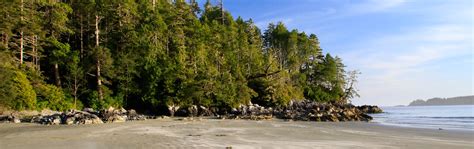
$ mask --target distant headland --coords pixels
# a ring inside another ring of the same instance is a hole
[[[470,95],[472,96],[463,96],[447,98],[432,98],[425,101],[420,99],[412,101],[408,106],[427,106],[446,105],[474,105],[474,95]]]

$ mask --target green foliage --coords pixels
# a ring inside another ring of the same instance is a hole
[[[0,67],[0,79],[3,81],[0,84],[0,104],[1,104],[16,110],[35,109],[36,105],[36,94],[26,75],[22,71],[12,68]]]
[[[323,55],[317,36],[313,34],[308,35],[295,29],[290,30],[282,23],[271,23],[263,32],[250,20],[234,19],[232,15],[218,6],[213,6],[208,2],[201,11],[196,3],[188,3],[182,0],[177,1],[157,0],[155,4],[146,0],[121,0],[118,1],[24,1],[24,10],[20,11],[21,1],[2,1],[0,13],[6,15],[0,19],[1,48],[0,61],[2,79],[7,81],[0,82],[2,89],[2,104],[19,109],[31,108],[61,110],[72,108],[90,107],[99,109],[108,107],[145,108],[152,111],[168,105],[177,105],[184,107],[194,105],[229,108],[252,102],[267,106],[285,106],[290,100],[309,99],[322,102],[345,101],[357,95],[352,84],[357,77],[353,75],[346,76],[342,60],[329,54]],[[21,32],[23,39],[24,63],[20,65],[14,58],[18,52]]]
[[[329,53],[323,59],[322,57],[320,62],[313,64],[313,67],[308,69],[306,73],[308,74],[309,78],[308,82],[304,88],[305,96],[310,99],[323,102],[336,101],[340,100],[344,95],[344,83],[345,85],[343,66],[341,62],[337,58],[333,58]]]
[[[72,100],[70,98],[66,98],[66,96],[63,92],[62,89],[57,87],[53,85],[45,84],[41,84],[35,87],[35,89],[37,96],[38,103],[37,107],[40,109],[49,109],[53,110],[64,111],[70,109],[72,109],[74,104]]]
[[[103,87],[104,94],[104,98],[103,100],[99,100],[98,96],[99,96],[97,91],[93,91],[89,94],[88,98],[89,100],[88,107],[90,107],[96,109],[105,109],[111,107],[115,107],[120,108],[118,107],[123,107],[123,96],[120,95],[116,96],[112,96],[111,94],[111,90],[110,90],[107,88]]]
[[[47,49],[46,54],[48,55],[48,59],[49,57],[51,63],[62,63],[63,61],[68,55],[70,51],[70,45],[66,43],[62,43],[60,42],[55,38],[50,37],[45,39],[45,43],[48,44],[43,48]]]
[[[253,80],[249,82],[249,87],[256,91],[259,96],[253,98],[252,102],[260,105],[267,106],[286,106],[290,100],[298,100],[303,99],[303,95],[301,90],[296,86],[289,83],[286,77],[276,76],[272,78],[261,78]],[[285,75],[284,73],[281,75]]]

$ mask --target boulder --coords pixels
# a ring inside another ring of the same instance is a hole
[[[174,116],[185,117],[191,116],[190,115],[190,114],[188,110],[188,108],[182,108],[178,109],[176,112],[175,110]]]
[[[21,120],[19,118],[15,117],[12,119],[12,123],[21,123]]]
[[[54,116],[50,122],[49,124],[52,125],[57,125],[61,124],[61,120],[60,116]]]
[[[129,116],[133,116],[138,115],[136,111],[133,109],[131,109],[127,111],[127,115]]]
[[[188,106],[189,116],[193,116],[194,117],[198,116],[199,112],[198,109],[196,105],[193,105],[189,107]]]
[[[86,120],[81,121],[81,124],[90,125],[88,124],[93,124],[93,121],[88,119],[84,119]]]
[[[175,113],[179,108],[179,106],[177,106],[173,104],[174,105],[169,105],[167,106],[168,108],[169,114],[172,118],[175,114]]]
[[[92,122],[90,123],[95,124],[103,124],[104,123],[101,119],[97,117],[98,118],[92,118],[91,120]]]
[[[372,117],[364,113],[361,113],[360,115],[360,119],[363,121],[369,121],[373,119]]]
[[[215,115],[211,112],[212,111],[207,108],[208,107],[200,106],[199,106],[198,111],[199,114],[197,115],[202,116],[212,116]]]
[[[353,105],[349,104],[327,103],[319,103],[307,100],[301,101],[291,101],[289,106],[283,108],[273,110],[273,114],[278,118],[283,119],[290,119],[296,121],[325,121],[329,122],[350,121],[370,121],[371,117],[363,112]],[[265,108],[262,112],[266,113]],[[266,109],[270,111],[272,110]]]
[[[20,117],[13,113],[10,113],[10,115],[0,115],[0,122],[7,123],[19,123],[21,122]]]
[[[123,122],[133,120],[146,120],[147,116],[138,114],[134,109],[128,110],[128,111],[122,108],[120,109],[115,109],[111,107],[100,111],[96,111],[90,108],[86,108],[82,111],[74,110],[69,110],[65,112],[60,112],[48,110],[44,110],[36,115],[28,116],[24,116],[21,120],[17,113],[13,112],[8,115],[0,115],[0,122],[17,123],[24,122],[37,123],[45,125],[58,125],[63,124],[67,125],[80,124],[101,124],[105,122]],[[151,119],[155,119],[155,116],[148,116]]]
[[[9,120],[8,121],[8,116],[4,115],[0,115],[0,122],[8,122]]]
[[[44,118],[40,115],[35,116],[31,117],[30,122],[31,123],[41,123],[41,120]]]
[[[109,107],[109,108],[105,110],[109,113],[113,113],[113,112],[115,109],[113,107]]]
[[[90,108],[84,108],[83,111],[85,112],[92,113],[96,113],[96,111],[94,109]]]
[[[132,110],[128,110],[127,113],[127,117],[128,119],[126,120],[146,120],[147,118],[143,115],[141,115],[137,114],[135,110],[131,109]]]
[[[66,119],[64,124],[69,125],[75,124],[75,117],[70,117],[66,118]]]
[[[383,112],[383,110],[377,106],[368,105],[365,105],[357,107],[358,109],[364,113],[372,114],[381,113]]]
[[[126,115],[122,116],[118,115],[113,115],[111,120],[107,121],[110,122],[114,123],[121,122],[125,122],[127,120],[127,116]]]

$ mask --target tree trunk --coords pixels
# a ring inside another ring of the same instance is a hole
[[[20,64],[23,64],[23,54],[24,53],[23,50],[24,52],[23,48],[24,47],[23,43],[24,45],[23,40],[23,31],[20,31]]]
[[[33,62],[35,66],[35,69],[38,71],[40,71],[39,58],[39,54],[37,46],[37,42],[38,38],[35,34],[33,37],[32,43],[33,51]]]
[[[250,61],[247,61],[248,69],[247,76],[250,76],[251,72],[251,68],[252,70],[251,66],[251,62],[253,62],[253,55],[251,51],[250,53]]]
[[[101,86],[102,86],[101,75],[100,63],[100,59],[98,55],[96,58],[96,73],[97,85],[97,89],[99,97],[99,100],[102,100],[103,98],[103,94]],[[95,26],[96,44],[96,50],[100,50],[99,47],[99,23],[100,19],[98,15],[96,15]]]
[[[36,55],[35,40],[35,36],[33,36],[31,41],[32,47],[32,53],[31,54],[32,58],[32,62],[35,68],[36,68]]]
[[[222,23],[223,25],[225,20],[224,15],[224,11],[223,0],[220,0],[221,11]]]
[[[99,47],[99,31],[100,33],[99,28],[99,23],[100,19],[98,15],[96,15],[95,25],[95,29],[96,41],[96,47]]]
[[[8,46],[9,42],[8,44],[9,40],[9,37],[7,33],[5,33],[4,36],[4,43],[5,49],[8,49],[9,45]]]
[[[77,96],[78,86],[77,82],[78,84],[77,79],[77,75],[74,75],[74,85],[73,89],[74,103],[74,109],[78,108],[77,107]]]
[[[80,19],[80,58],[83,59],[84,52],[84,48],[83,35],[83,21],[82,23],[83,19],[81,14]]]
[[[55,63],[54,66],[54,70],[55,82],[56,86],[61,87],[61,82],[59,72],[59,67],[58,63]]]
[[[103,94],[101,86],[102,86],[101,75],[100,65],[100,61],[98,59],[96,62],[96,69],[97,85],[97,89],[99,96],[99,100],[102,100],[103,98]]]
[[[24,30],[20,29],[20,65],[23,64],[23,31]],[[21,0],[20,3],[20,21],[23,22],[23,9],[24,5],[23,4],[23,0]]]
[[[283,70],[284,66],[284,62],[282,48],[280,48],[279,51],[280,66],[280,70]]]
[[[131,77],[129,72],[128,69],[126,69],[126,77],[127,75],[126,79],[127,78],[125,82],[125,87],[126,85],[125,90],[125,98],[124,96],[125,101],[125,105],[126,107],[128,103],[128,99],[129,89],[130,91],[129,83],[130,83],[128,79]],[[128,64],[125,65],[127,65],[126,68],[130,68],[129,67]]]

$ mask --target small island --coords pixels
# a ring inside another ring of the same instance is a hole
[[[463,96],[447,98],[432,98],[425,101],[420,99],[412,101],[408,106],[429,106],[448,105],[474,105],[474,96],[470,95],[472,96]]]

